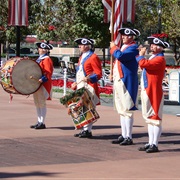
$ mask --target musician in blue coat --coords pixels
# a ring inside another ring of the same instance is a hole
[[[133,144],[132,135],[132,130],[134,118],[133,117],[133,111],[138,109],[137,108],[138,83],[138,64],[135,57],[138,55],[138,46],[135,41],[134,42],[135,37],[140,35],[140,32],[136,29],[124,28],[119,29],[119,31],[120,35],[121,33],[123,45],[120,49],[116,46],[114,42],[110,42],[110,52],[114,57],[115,58],[113,66],[113,72],[111,76],[110,74],[110,80],[113,80],[114,84],[114,103],[117,111],[120,116],[120,121],[122,132],[122,133],[118,138],[118,139],[111,142],[114,144],[127,145],[131,145]]]

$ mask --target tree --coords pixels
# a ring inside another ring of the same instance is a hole
[[[35,22],[36,23],[32,24],[32,29],[33,33],[37,35],[39,40],[55,40],[58,38],[56,29],[58,26],[58,20],[56,16],[56,14],[58,10],[57,6],[58,1],[49,0],[45,0],[43,3],[39,1],[39,4],[37,5],[36,3],[32,4],[31,7],[32,11],[35,12],[36,11],[33,17]],[[37,7],[38,6],[39,10],[40,11],[37,11],[36,10]]]
[[[163,11],[166,13],[163,13],[163,26],[169,36],[170,42],[173,48],[175,62],[178,64],[176,65],[180,64],[180,1],[178,0],[171,0],[171,2],[167,1],[163,1]],[[169,8],[169,4],[171,3],[171,8]],[[179,51],[177,50],[179,47]]]
[[[140,30],[141,34],[140,38],[142,43],[147,39],[147,37],[153,34],[157,33],[158,23],[157,18],[158,20],[157,7],[157,0],[150,0],[152,1],[146,0],[136,0],[136,18],[134,26],[139,30]]]
[[[175,55],[175,61],[177,64],[180,63],[180,49],[178,53],[177,48],[178,47],[180,47],[180,5],[179,0],[171,0],[165,1],[167,0],[161,0],[162,6],[162,13],[161,17],[162,27],[162,33],[164,33],[168,34],[169,38],[169,42],[172,47],[173,47],[173,51]],[[141,32],[141,41],[143,42],[150,35],[158,32],[158,18],[157,7],[159,2],[156,0],[150,0],[152,1],[146,0],[136,0],[136,20],[135,25]],[[171,6],[168,5],[171,4]]]
[[[110,38],[110,34],[108,28],[109,24],[103,24],[103,6],[101,0],[60,0],[62,1],[56,0],[57,1],[51,0],[45,0],[41,8],[40,12],[36,15],[35,20],[39,23],[35,25],[36,29],[35,33],[39,39],[50,40],[55,40],[68,41],[69,44],[74,46],[74,40],[79,37],[88,37],[94,39],[96,43],[95,45],[101,47],[103,51],[109,44]],[[51,31],[50,27],[53,27]]]
[[[1,2],[0,9],[1,14],[0,19],[0,63],[1,61],[1,55],[3,51],[2,52],[3,46],[1,45],[5,42],[6,38],[6,32],[7,26],[6,24],[7,18],[4,17],[7,17],[7,2],[6,0],[2,0]]]
[[[89,37],[95,39],[97,44],[102,46],[107,45],[105,39],[107,40],[107,36],[109,36],[107,25],[103,24],[103,6],[101,1],[97,0],[60,0],[62,1],[56,0],[57,1],[51,0],[45,0],[43,5],[41,6],[41,10],[37,13],[35,18],[38,23],[34,26],[36,26],[36,33],[39,39],[46,39],[67,41],[73,45],[74,39],[78,37],[85,37],[83,36]],[[49,27],[54,27],[54,29],[50,30]]]
[[[1,2],[0,9],[1,14],[0,19],[0,41],[1,43],[4,42],[4,41],[6,37],[5,32],[6,32],[7,24],[7,2],[6,0],[2,0]]]

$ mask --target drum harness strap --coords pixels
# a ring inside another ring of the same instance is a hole
[[[13,96],[11,92],[10,94],[9,103],[11,103],[13,98]],[[29,96],[28,94],[26,98],[29,98],[30,94]]]
[[[13,98],[13,96],[10,92],[10,98],[9,103],[11,103]]]

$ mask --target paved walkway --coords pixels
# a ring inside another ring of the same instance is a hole
[[[9,103],[9,95],[0,87],[0,113],[1,117],[0,122],[0,179],[42,179],[40,180],[48,179],[83,179],[92,180],[101,179],[140,180],[151,179],[155,180],[160,179],[165,180],[180,179],[180,119],[174,115],[179,111],[179,106],[166,106],[163,119],[163,131],[159,145],[160,153],[148,154],[144,152],[139,152],[137,148],[147,142],[148,138],[146,125],[143,120],[140,111],[135,111],[135,121],[133,129],[133,137],[134,145],[122,147],[118,145],[111,144],[111,140],[118,137],[121,130],[119,126],[119,117],[113,107],[102,105],[96,108],[101,118],[94,124],[93,139],[83,139],[72,137],[75,132],[71,119],[67,114],[67,109],[59,103],[59,99],[54,98],[53,100],[48,102],[48,109],[46,123],[47,129],[43,130],[37,130],[31,129],[28,127],[36,122],[36,114],[32,96],[28,97],[14,94],[12,103]]]

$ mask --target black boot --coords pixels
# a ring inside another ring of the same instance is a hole
[[[41,123],[39,124],[34,128],[37,129],[46,129],[46,128],[45,124]]]
[[[39,123],[38,123],[34,125],[29,126],[31,127],[29,128],[34,128],[38,126]]]
[[[82,132],[79,136],[79,138],[91,138],[92,137],[92,133],[87,130],[86,131],[82,131]]]
[[[150,146],[147,150],[146,148],[146,153],[150,153],[159,152],[158,147],[157,146],[153,144],[154,145],[150,145]]]
[[[121,142],[120,145],[132,145],[133,144],[133,140],[128,137],[129,138],[125,138],[124,141]]]
[[[79,137],[82,133],[84,131],[79,132],[81,133],[74,134],[74,137]]]

